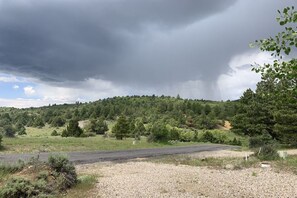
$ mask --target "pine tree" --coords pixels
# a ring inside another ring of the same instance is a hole
[[[121,140],[126,137],[128,137],[129,133],[129,122],[128,122],[126,117],[123,115],[122,115],[118,118],[117,122],[112,129],[112,133],[114,133],[116,138],[116,139]]]
[[[79,124],[77,120],[70,120],[68,125],[64,131],[62,133],[62,137],[80,137],[83,132],[83,131],[79,126]]]

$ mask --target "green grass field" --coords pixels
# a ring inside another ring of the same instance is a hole
[[[119,150],[128,149],[147,148],[162,147],[171,146],[170,144],[154,143],[148,143],[145,138],[143,138],[133,146],[133,138],[127,138],[123,140],[117,140],[113,138],[104,138],[101,136],[92,137],[84,138],[78,138],[70,137],[66,138],[58,137],[45,137],[27,137],[7,138],[3,138],[3,143],[4,149],[0,152],[11,153],[17,153],[40,152],[65,151],[76,151],[99,150]],[[194,145],[199,143],[189,142],[185,143],[180,142],[173,145],[175,146],[179,146]]]
[[[37,128],[27,127],[26,129],[27,135],[18,136],[14,138],[4,138],[2,143],[3,147],[0,153],[18,153],[43,152],[76,151],[106,150],[120,150],[129,149],[152,148],[164,147],[177,146],[182,146],[202,144],[203,143],[191,142],[177,142],[173,144],[155,143],[147,143],[146,137],[142,137],[141,140],[133,144],[134,138],[127,138],[123,140],[117,140],[114,138],[105,138],[100,135],[94,137],[80,138],[70,137],[64,138],[60,136],[51,136],[52,131],[55,130],[59,133],[65,128],[53,128],[46,126],[42,128]],[[213,133],[216,134],[221,134],[226,135],[230,139],[237,136],[230,131],[226,131],[214,130]],[[203,134],[201,131],[199,135]]]
[[[80,138],[71,137],[63,138],[60,136],[49,136],[54,129],[60,132],[64,129],[62,128],[57,129],[46,126],[40,129],[28,127],[26,131],[27,131],[27,135],[19,136],[12,138],[3,138],[2,144],[4,148],[0,152],[1,153],[17,153],[40,152],[65,151],[77,151],[100,150],[115,150],[132,149],[145,148],[166,147],[171,146],[170,144],[154,143],[148,143],[145,137],[142,137],[140,141],[133,145],[134,138],[127,138],[123,140],[117,140],[114,138],[105,138],[100,135],[94,137]],[[189,142],[185,143],[179,142],[173,145],[175,146],[179,146],[194,145],[199,143]]]

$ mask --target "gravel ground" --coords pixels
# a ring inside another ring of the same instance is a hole
[[[190,154],[187,155],[193,158],[207,158],[211,157],[216,158],[233,157],[239,157],[243,158],[252,154],[253,154],[253,152],[247,151],[241,152],[243,151],[222,150],[220,151],[206,151]]]
[[[272,169],[253,168],[241,170],[219,170],[209,169],[205,167],[195,167],[180,165],[178,166],[170,164],[158,164],[150,162],[144,162],[140,161],[136,162],[119,163],[115,164],[111,163],[83,165],[76,166],[79,173],[99,174],[98,182],[95,189],[92,190],[89,197],[102,197],[106,198],[121,197],[135,197],[139,198],[144,197],[215,197],[225,198],[252,197],[291,197],[289,198],[297,197],[297,176],[289,173],[275,173]]]

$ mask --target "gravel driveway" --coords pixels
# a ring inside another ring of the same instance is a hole
[[[274,173],[271,169],[253,168],[241,170],[219,170],[209,169],[205,167],[195,167],[182,165],[160,164],[149,162],[140,162],[92,164],[88,165],[81,165],[77,166],[78,173],[99,174],[98,182],[95,189],[90,192],[90,197],[114,198],[115,197],[133,197],[137,198],[146,197],[211,197],[217,198],[260,197],[293,197],[297,197],[297,176],[289,173]]]

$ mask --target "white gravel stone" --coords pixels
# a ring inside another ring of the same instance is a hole
[[[278,197],[297,197],[297,176],[289,173],[276,173],[271,169],[252,168],[241,170],[216,170],[203,167],[196,167],[181,165],[163,164],[159,164],[148,162],[130,162],[114,164],[110,163],[83,165],[77,166],[78,172],[92,174],[99,174],[98,182],[95,189],[90,192],[90,197],[114,198],[115,197],[135,197],[139,198],[144,197],[202,197],[227,198],[250,197],[267,197],[271,198]]]

